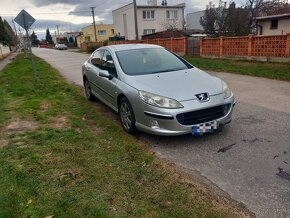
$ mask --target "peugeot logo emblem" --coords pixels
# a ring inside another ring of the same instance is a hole
[[[209,101],[209,97],[210,98],[208,93],[202,93],[195,95],[200,102],[204,102]]]

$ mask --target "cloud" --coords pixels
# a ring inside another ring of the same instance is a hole
[[[96,21],[102,21],[105,23],[112,23],[112,10],[116,9],[132,2],[132,0],[85,0],[87,1],[81,0],[49,0],[51,1],[43,0],[32,0],[32,3],[36,6],[42,6],[59,4],[70,5],[74,6],[74,9],[67,14],[82,17],[87,17],[92,16],[90,7],[95,7],[94,12],[95,10]],[[167,1],[169,5],[174,5],[179,4],[182,2],[186,3],[185,13],[201,10],[205,9],[205,2],[200,0],[201,1],[183,0],[185,1],[175,0]],[[147,5],[147,0],[137,0],[137,5]],[[158,0],[156,4],[161,5],[161,0]]]
[[[44,0],[32,0],[31,2],[36,6],[44,6],[58,4],[77,5],[83,3],[81,0],[48,0],[50,1]],[[90,1],[93,2],[92,0],[87,0],[86,2]]]

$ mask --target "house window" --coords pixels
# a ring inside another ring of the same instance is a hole
[[[101,36],[106,36],[106,30],[98,30],[98,35]]]
[[[90,42],[90,36],[86,36],[88,37],[85,37],[85,42]]]
[[[155,13],[153,10],[144,10],[143,13],[143,19],[146,20],[150,20],[154,19]]]
[[[271,29],[277,29],[278,27],[278,21],[276,18],[275,20],[271,20]]]
[[[143,34],[144,35],[155,33],[155,29],[144,29]]]
[[[167,19],[177,19],[177,10],[168,10],[167,13]]]

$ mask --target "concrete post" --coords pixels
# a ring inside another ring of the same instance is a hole
[[[286,45],[285,56],[288,58],[290,58],[290,33],[287,33],[286,36],[287,36],[286,39]]]
[[[222,57],[224,52],[224,38],[222,35],[220,38],[220,57]]]
[[[184,37],[184,44],[183,42],[184,46],[184,55],[187,55],[187,51],[188,45],[187,37]]]
[[[200,56],[204,55],[203,54],[203,37],[201,37],[200,40]]]
[[[254,35],[253,34],[249,34],[248,37],[248,55],[247,55],[249,59],[252,55],[253,45],[253,37]]]

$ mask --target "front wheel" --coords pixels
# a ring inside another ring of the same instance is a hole
[[[129,102],[127,98],[123,97],[124,98],[121,98],[119,105],[119,114],[122,126],[125,131],[132,134],[132,133],[136,132],[135,121],[135,116],[132,108],[130,103]]]
[[[95,100],[94,99],[94,97],[91,92],[91,89],[89,81],[86,79],[84,81],[85,94],[87,99],[91,101]]]

